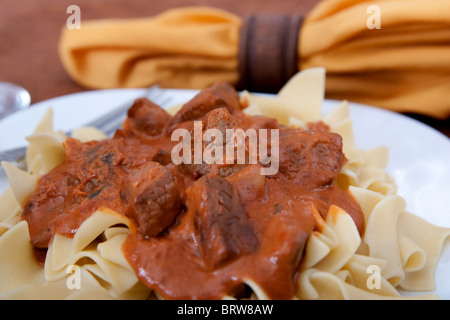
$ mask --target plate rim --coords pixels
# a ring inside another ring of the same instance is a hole
[[[47,108],[56,101],[67,99],[93,95],[113,93],[119,94],[125,92],[132,94],[136,93],[139,98],[139,92],[145,92],[146,88],[112,88],[110,89],[96,89],[77,92],[57,96],[31,104],[28,108],[20,110],[7,116],[4,118],[0,119],[0,128],[6,123],[10,122],[24,114],[28,113],[32,110]],[[357,102],[345,100],[330,99],[324,98],[323,101],[323,107],[325,107],[329,104],[338,104],[343,101],[347,101],[350,108],[350,112],[355,108],[360,108],[365,109],[382,114],[406,121],[430,131],[446,141],[450,145],[450,138],[435,128],[425,123],[401,113],[388,109]],[[181,93],[194,95],[200,91],[200,89],[163,88],[160,89],[168,92],[177,94]],[[252,92],[252,94],[271,96],[273,97],[277,94],[257,92]],[[0,146],[0,151],[2,150]]]

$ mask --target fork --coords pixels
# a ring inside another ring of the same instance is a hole
[[[133,101],[129,101],[113,109],[107,113],[90,122],[87,123],[83,126],[89,126],[97,128],[108,136],[111,136],[121,125],[125,119],[127,110],[130,108],[134,100]],[[148,88],[143,96],[148,99],[161,106],[167,106],[171,98],[166,91],[156,85]],[[27,146],[20,147],[3,151],[0,152],[0,162],[5,161],[12,162],[22,167],[26,153]],[[70,136],[72,131],[70,130],[65,132],[66,136]]]

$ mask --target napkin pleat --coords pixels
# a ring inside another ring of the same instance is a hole
[[[301,57],[299,68],[303,69],[319,66],[327,68],[326,97],[333,99],[346,99],[401,112],[414,112],[440,118],[447,118],[450,114],[450,100],[448,96],[450,87],[450,1],[430,0],[400,0],[358,1],[328,0],[318,4],[303,23],[307,26],[301,30],[299,53]],[[366,26],[370,15],[367,10],[370,5],[378,5],[380,16],[380,29],[371,29]]]
[[[237,54],[241,21],[238,17],[220,10],[203,7],[172,9],[153,18],[145,18],[121,20],[110,19],[97,21],[84,21],[80,30],[63,30],[59,48],[60,57],[70,76],[81,85],[91,88],[100,89],[119,87],[141,87],[157,83],[163,86],[186,88],[201,88],[210,85],[222,75],[224,81],[236,82],[238,78],[237,65]]]

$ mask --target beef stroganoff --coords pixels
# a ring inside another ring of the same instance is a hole
[[[256,95],[245,91],[240,94],[226,83],[218,83],[200,92],[191,100],[180,106],[165,110],[145,99],[137,99],[128,112],[128,117],[112,139],[92,128],[79,128],[69,138],[52,129],[52,110],[48,111],[28,140],[27,172],[3,162],[11,187],[1,196],[0,235],[0,298],[94,299],[104,298],[119,299],[218,299],[229,298],[272,299],[401,299],[400,290],[431,291],[435,288],[434,273],[443,244],[450,230],[433,225],[407,211],[405,201],[397,194],[395,183],[385,170],[389,153],[385,146],[363,151],[355,146],[347,101],[343,102],[325,117],[321,110],[324,91],[325,69],[315,68],[300,72],[275,96]],[[262,141],[267,143],[266,155],[277,161],[277,171],[266,175],[260,173],[271,164],[258,155],[251,163],[251,150],[258,150],[247,136],[227,138],[227,130],[240,130],[244,132],[269,133]],[[244,145],[244,161],[237,163],[237,153],[226,159],[227,142],[235,148]],[[206,150],[217,160],[212,163],[195,162],[195,155]],[[181,129],[189,144],[173,138],[173,133]],[[432,293],[412,297],[422,299],[439,298]],[[174,148],[179,157],[188,161],[173,162]],[[269,138],[270,132],[277,132],[278,141]],[[207,136],[214,128],[215,140]]]

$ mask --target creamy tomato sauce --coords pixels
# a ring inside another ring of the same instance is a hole
[[[292,299],[296,289],[296,278],[307,238],[316,228],[313,207],[325,218],[330,205],[334,204],[346,210],[353,218],[359,231],[363,230],[363,217],[360,207],[348,191],[339,189],[335,178],[346,161],[340,135],[328,132],[328,127],[322,122],[310,124],[309,130],[292,129],[278,124],[276,120],[260,116],[244,116],[237,92],[226,83],[219,83],[202,91],[173,116],[146,99],[137,99],[129,111],[127,119],[112,139],[83,143],[69,137],[65,142],[66,160],[40,179],[37,187],[24,204],[22,216],[29,224],[31,241],[40,253],[45,250],[56,233],[72,238],[81,224],[97,209],[108,208],[127,216],[136,225],[135,232],[129,234],[122,248],[123,253],[141,281],[167,299],[219,299],[226,295],[240,295],[245,280],[255,283],[272,299]],[[260,174],[261,164],[174,164],[171,160],[171,150],[178,142],[171,141],[171,132],[177,128],[192,130],[195,120],[202,121],[204,128],[279,129],[279,170],[277,174],[265,176]]]

